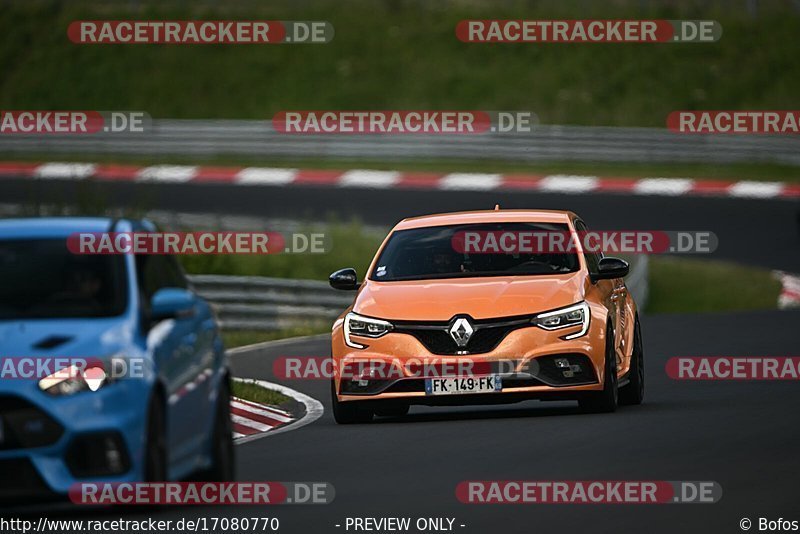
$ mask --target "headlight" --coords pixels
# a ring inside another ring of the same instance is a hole
[[[91,361],[89,365],[83,368],[73,365],[56,371],[38,382],[39,389],[54,396],[64,396],[86,391],[95,391],[115,381],[112,371],[115,358],[107,360],[99,360]]]
[[[344,322],[344,335],[346,344],[353,348],[363,349],[365,346],[351,340],[351,336],[374,338],[381,337],[393,329],[392,323],[378,319],[361,316],[353,312],[351,312],[346,315]]]
[[[588,330],[590,321],[590,312],[588,304],[581,302],[580,303],[554,311],[539,314],[531,321],[538,326],[546,330],[555,330],[575,326],[581,326],[581,330],[563,337],[565,340],[573,339],[585,335]]]

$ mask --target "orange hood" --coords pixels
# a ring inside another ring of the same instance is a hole
[[[570,274],[503,277],[485,277],[412,281],[380,282],[366,280],[355,301],[353,308],[355,312],[363,315],[391,320],[446,321],[459,314],[467,314],[476,319],[533,314],[570,305],[583,300],[586,275],[580,272]]]

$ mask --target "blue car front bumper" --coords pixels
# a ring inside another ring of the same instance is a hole
[[[153,385],[145,379],[126,379],[107,385],[95,392],[87,391],[68,396],[54,397],[39,390],[35,381],[6,381],[0,389],[0,403],[5,405],[0,444],[0,470],[4,473],[18,478],[0,487],[0,501],[21,501],[65,495],[73,484],[92,481],[119,482],[142,480],[145,445],[147,407]]]

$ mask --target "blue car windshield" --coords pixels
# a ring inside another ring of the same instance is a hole
[[[65,239],[49,239],[0,240],[0,320],[67,318],[91,318],[116,316],[123,313],[127,305],[128,289],[124,257],[119,255],[79,255],[69,252]]]

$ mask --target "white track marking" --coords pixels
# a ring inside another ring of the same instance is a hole
[[[94,175],[96,168],[96,164],[86,163],[65,163],[53,162],[40,165],[35,169],[33,174],[35,178],[52,179],[84,179]]]
[[[728,190],[730,196],[756,198],[769,198],[778,196],[782,193],[784,185],[780,183],[773,182],[740,181],[731,186]]]
[[[276,423],[284,423],[291,422],[294,418],[281,415],[268,411],[250,406],[234,400],[231,402],[231,406],[247,412],[262,416],[276,421]]]
[[[232,414],[231,417],[232,422],[246,427],[251,428],[260,432],[268,432],[273,430],[273,426],[267,425],[238,415]]]
[[[541,179],[537,187],[541,191],[563,193],[581,193],[593,191],[599,186],[599,179],[595,176],[565,175],[550,175]]]
[[[346,172],[340,177],[338,182],[341,187],[385,188],[389,188],[395,185],[400,179],[401,173],[394,171],[362,170],[351,170]]]
[[[439,189],[446,190],[476,190],[480,191],[487,190],[492,190],[498,188],[502,182],[502,175],[498,174],[464,173],[452,173],[440,178],[438,185]]]
[[[198,168],[195,166],[171,165],[156,165],[141,169],[137,174],[137,181],[172,183],[183,183],[192,180],[197,174]]]
[[[248,383],[252,383],[268,389],[272,389],[290,397],[304,405],[306,409],[306,414],[300,419],[268,432],[247,436],[237,440],[236,443],[240,444],[289,431],[298,429],[315,421],[323,415],[324,411],[323,405],[318,401],[309,396],[282,385],[260,380],[235,378],[233,380]]]
[[[659,195],[676,196],[683,195],[690,192],[694,185],[694,180],[686,178],[645,178],[640,180],[634,185],[633,192],[637,194],[646,195]]]
[[[235,183],[242,185],[285,185],[293,182],[296,178],[298,172],[297,169],[270,168],[260,167],[250,167],[241,170],[236,175]]]

